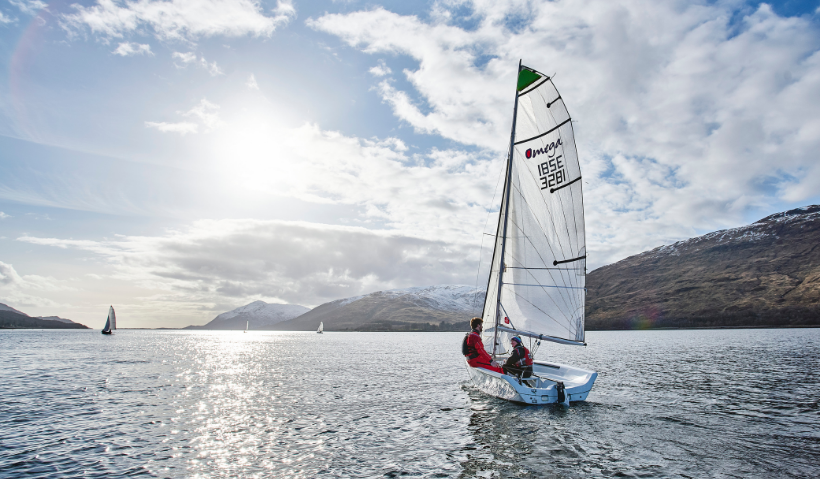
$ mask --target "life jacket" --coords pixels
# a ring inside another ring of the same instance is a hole
[[[525,347],[520,344],[514,349],[520,350],[518,352],[521,359],[515,363],[515,367],[522,368],[529,366],[531,367],[533,365],[533,361],[530,354],[529,350]],[[523,354],[521,353],[523,349]]]
[[[474,333],[472,330],[471,333],[469,333],[464,337],[462,345],[462,354],[467,357],[468,361],[479,357],[480,356],[475,347],[467,342],[470,335]]]

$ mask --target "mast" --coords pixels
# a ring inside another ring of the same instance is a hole
[[[518,83],[522,65],[522,61],[520,58],[516,78],[516,84],[514,109],[511,136],[508,157],[507,173],[505,181],[506,189],[506,194],[502,204],[506,205],[504,217],[501,245],[501,253],[499,267],[499,277],[497,291],[496,313],[493,343],[493,359],[496,354],[498,330],[500,319],[500,304],[501,290],[503,282],[503,275],[505,268],[505,260],[504,256],[507,236],[507,231],[509,211],[509,204],[514,143],[515,143],[515,132],[517,116],[518,100]]]

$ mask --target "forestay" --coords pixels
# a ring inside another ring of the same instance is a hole
[[[516,113],[494,252],[483,315],[486,325],[498,325],[495,330],[552,340],[581,344],[585,343],[584,320],[586,254],[581,175],[570,116],[562,99],[549,77],[523,66],[519,73]]]

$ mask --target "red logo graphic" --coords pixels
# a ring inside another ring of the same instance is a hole
[[[504,320],[505,324],[509,324],[510,322],[508,317],[505,317]]]

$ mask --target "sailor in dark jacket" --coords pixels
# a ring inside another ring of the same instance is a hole
[[[510,356],[506,361],[502,367],[505,374],[512,376],[527,378],[531,376],[533,371],[533,362],[529,350],[523,346],[520,337],[516,336],[509,340],[513,349]]]

